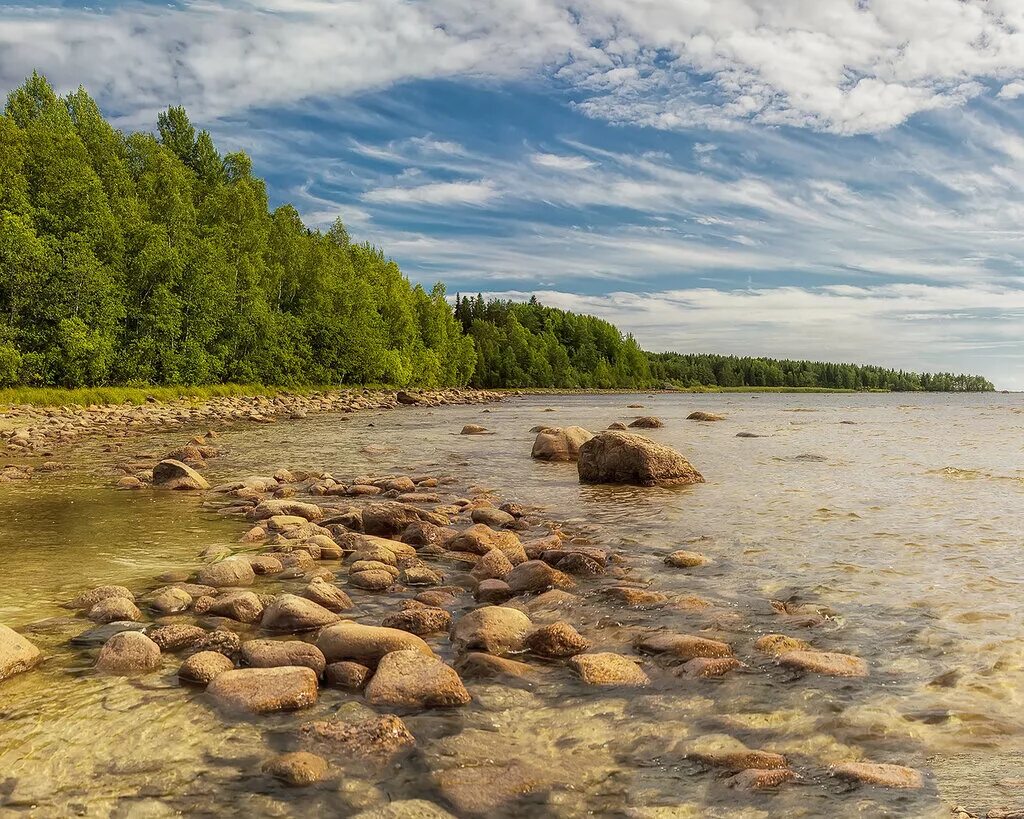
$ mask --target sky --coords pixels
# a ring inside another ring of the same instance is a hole
[[[1019,0],[311,0],[5,3],[0,0],[0,90],[4,93],[38,69],[62,92],[83,84],[120,128],[154,130],[157,111],[181,103],[223,150],[245,149],[268,184],[272,204],[293,203],[310,225],[326,226],[340,215],[354,237],[380,244],[415,282],[445,281],[449,290],[524,298],[607,317],[650,349],[795,357],[985,374],[1000,388],[1024,390],[1024,3]]]

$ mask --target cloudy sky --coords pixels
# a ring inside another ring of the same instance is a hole
[[[180,102],[224,149],[246,148],[269,183],[273,203],[293,202],[310,223],[327,224],[340,214],[354,235],[381,244],[416,281],[446,280],[450,291],[537,295],[548,304],[600,314],[635,334],[645,347],[870,362],[907,368],[981,372],[1005,388],[1024,389],[1024,5],[1020,0],[311,0],[212,2],[5,3],[0,0],[0,89],[7,90],[37,68],[63,91],[84,84],[122,127],[153,129],[157,110]]]

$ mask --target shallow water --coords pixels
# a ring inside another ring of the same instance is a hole
[[[479,747],[547,774],[546,786],[493,816],[926,816],[947,814],[950,806],[1024,808],[1024,645],[1022,634],[1024,471],[1021,467],[1022,395],[733,395],[549,396],[510,399],[500,404],[327,416],[227,430],[218,442],[226,454],[210,463],[211,482],[292,466],[326,470],[343,479],[356,474],[442,474],[545,509],[545,515],[626,556],[627,577],[669,594],[700,596],[712,607],[638,612],[587,601],[568,612],[537,613],[537,622],[568,618],[601,649],[627,652],[637,630],[659,627],[723,639],[749,667],[717,680],[684,680],[652,663],[652,688],[628,692],[587,689],[556,664],[535,687],[469,683],[475,701],[465,709],[408,716],[419,749],[396,768],[349,768],[317,788],[286,792],[258,772],[263,759],[293,744],[295,727],[310,718],[365,710],[358,697],[327,689],[311,713],[229,722],[207,707],[201,695],[178,688],[172,659],[162,673],[131,682],[93,675],[91,656],[67,645],[87,625],[58,604],[99,582],[151,589],[161,571],[196,564],[200,548],[235,543],[247,525],[204,509],[194,495],[112,492],[111,457],[95,441],[63,456],[72,471],[0,487],[0,622],[30,633],[48,657],[42,668],[0,684],[0,813],[36,815],[288,815],[311,811],[346,815],[396,799],[421,797],[445,804],[430,774],[455,762],[481,763]],[[641,414],[658,415],[667,426],[644,434],[680,449],[705,474],[707,484],[673,490],[580,486],[573,464],[545,464],[529,459],[533,424],[578,424],[593,430]],[[787,755],[803,779],[770,793],[744,794],[683,755],[723,736]],[[839,680],[788,673],[750,647],[768,631],[800,636],[817,648],[861,655],[872,667],[868,679]],[[854,759],[910,765],[926,772],[926,787],[914,793],[846,786],[826,775],[829,763]],[[823,605],[835,614],[811,629],[774,612],[770,599]],[[715,562],[698,570],[669,569],[661,558],[682,546],[701,551]],[[163,452],[189,436],[181,432],[141,438],[124,451]],[[375,624],[397,601],[363,596],[354,616]],[[696,408],[725,413],[724,423],[697,423],[683,419]],[[493,436],[458,436],[468,422],[484,424]],[[450,660],[445,637],[428,640]],[[736,438],[741,430],[766,437]]]

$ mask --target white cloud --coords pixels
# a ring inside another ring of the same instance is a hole
[[[1017,0],[874,0],[870,4],[839,0],[719,0],[654,0],[625,4],[618,0],[495,0],[483,4],[469,0],[412,1],[242,0],[229,6],[199,1],[170,6],[117,5],[110,11],[6,7],[0,20],[0,86],[12,87],[33,69],[42,70],[63,88],[85,83],[113,107],[149,122],[154,111],[171,102],[185,102],[199,119],[316,96],[351,95],[420,78],[510,79],[549,74],[580,93],[579,109],[593,116],[669,129],[696,127],[735,128],[747,123],[785,124],[845,134],[885,131],[918,112],[959,105],[984,91],[987,82],[1003,82],[1000,98],[1014,99],[1024,84],[1024,6]]]
[[[438,182],[409,187],[389,187],[372,189],[363,194],[362,200],[378,204],[403,205],[483,205],[500,196],[500,193],[490,181],[482,180],[467,182]]]
[[[593,166],[593,162],[581,156],[569,156],[546,153],[534,153],[530,158],[533,164],[545,168],[561,171],[578,171],[585,170]]]
[[[996,96],[1000,99],[1012,100],[1024,95],[1024,82],[1016,81],[1005,84],[1000,90]]]

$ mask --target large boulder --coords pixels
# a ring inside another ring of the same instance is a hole
[[[197,578],[199,584],[210,586],[217,588],[251,586],[255,581],[255,573],[249,561],[242,557],[232,557],[204,566],[199,572]]]
[[[523,612],[513,608],[498,606],[484,606],[465,615],[456,622],[450,634],[451,640],[458,652],[481,651],[497,655],[513,654],[523,651],[526,636],[533,628],[530,618]]]
[[[309,667],[277,667],[273,668],[248,668],[225,671],[215,677],[206,690],[218,704],[232,710],[258,714],[297,710],[311,706],[316,703],[318,694],[317,674]]]
[[[339,615],[311,600],[291,594],[282,594],[263,610],[261,625],[265,630],[285,632],[309,631],[338,622]]]
[[[580,426],[571,426],[563,428],[543,428],[536,436],[531,453],[531,457],[542,460],[551,461],[572,461],[577,459],[579,452],[580,446],[594,437],[592,433]]]
[[[326,661],[323,654],[315,645],[299,640],[290,640],[284,641],[265,639],[245,641],[241,647],[241,656],[247,666],[261,668],[269,668],[290,666],[311,668],[320,677],[326,668]]]
[[[679,453],[671,448],[654,442],[640,435],[614,431],[604,431],[580,447],[578,465],[579,481],[586,483],[620,483],[648,486],[684,485],[704,482],[703,476]]]
[[[107,674],[123,676],[133,676],[151,672],[159,668],[161,661],[161,652],[159,646],[143,633],[134,631],[123,631],[111,637],[104,645],[100,652],[96,666],[97,670]]]
[[[368,703],[390,707],[415,708],[442,707],[462,705],[470,702],[470,696],[456,671],[438,659],[416,650],[402,650],[389,653],[382,657],[374,674],[363,692]]]
[[[323,629],[319,635],[316,644],[330,664],[342,660],[352,660],[374,667],[382,657],[391,652],[409,649],[418,651],[427,656],[433,656],[431,649],[420,637],[409,632],[393,628],[369,626],[347,621]]]
[[[153,470],[153,485],[163,489],[180,490],[205,490],[210,488],[208,481],[194,469],[183,462],[173,459],[166,459],[159,462]]]
[[[6,626],[0,625],[0,681],[30,669],[41,661],[42,656],[38,648],[19,634]]]

